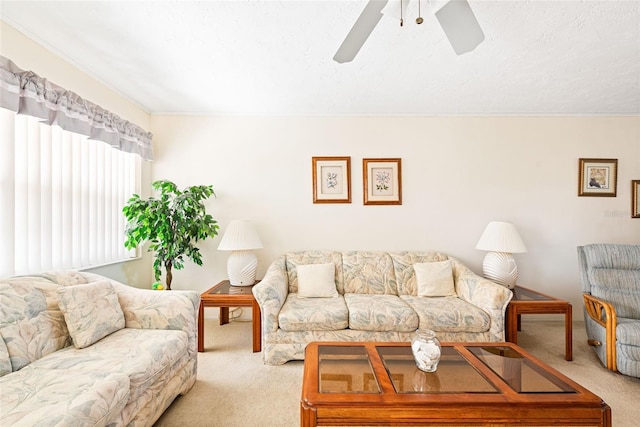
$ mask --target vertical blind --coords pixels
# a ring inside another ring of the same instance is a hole
[[[90,139],[86,136],[43,123],[37,118],[0,108],[0,277],[71,268],[77,269],[120,261],[130,258],[131,252],[124,248],[125,220],[121,209],[132,194],[140,190],[141,156],[116,149],[106,143]]]

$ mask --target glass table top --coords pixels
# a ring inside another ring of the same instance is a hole
[[[513,292],[513,301],[552,301],[553,299],[543,294],[538,293],[525,288],[516,287],[512,290]]]
[[[576,393],[574,389],[546,370],[508,346],[464,346],[470,353],[469,360],[453,346],[443,346],[441,359],[436,372],[428,373],[419,370],[416,366],[409,346],[375,346],[377,354],[396,393],[444,393],[457,394],[476,393],[501,393],[500,388],[478,369],[483,365],[488,368],[513,390],[517,393]],[[319,393],[381,393],[380,379],[377,378],[371,361],[365,347],[356,345],[334,346],[325,346],[319,345],[318,350]]]

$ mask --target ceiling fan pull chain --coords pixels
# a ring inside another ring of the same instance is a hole
[[[400,0],[400,25],[402,28],[403,24],[403,0]]]
[[[421,24],[423,23],[423,19],[421,16],[421,0],[418,0],[418,17],[416,18],[416,22],[417,24]]]

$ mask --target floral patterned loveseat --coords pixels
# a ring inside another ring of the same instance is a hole
[[[313,341],[410,341],[418,327],[434,330],[441,341],[459,341],[492,342],[504,341],[505,310],[512,297],[512,291],[477,275],[459,261],[442,253],[413,251],[397,252],[345,251],[301,251],[287,253],[277,258],[269,267],[263,279],[252,290],[261,309],[263,359],[266,364],[277,365],[292,360],[303,360],[306,345]],[[328,266],[335,287],[316,294],[318,279],[320,267]],[[450,281],[450,290],[433,292],[429,289],[430,274]],[[305,284],[303,297],[300,274],[304,272]],[[440,267],[448,267],[448,272],[441,273]]]
[[[64,271],[32,276],[14,277],[0,280],[0,426],[151,426],[178,395],[188,392],[195,382],[197,367],[197,317],[200,296],[194,291],[178,291],[164,292],[136,289],[95,274]]]

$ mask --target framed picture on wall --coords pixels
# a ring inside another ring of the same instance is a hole
[[[631,180],[631,194],[632,208],[631,210],[632,214],[632,218],[640,218],[640,180]]]
[[[402,205],[401,158],[370,158],[368,159],[363,159],[363,191],[364,205]]]
[[[312,157],[313,203],[351,203],[351,180],[350,157]]]
[[[617,185],[617,159],[601,159],[579,158],[579,185],[578,196],[612,197],[616,197]]]

